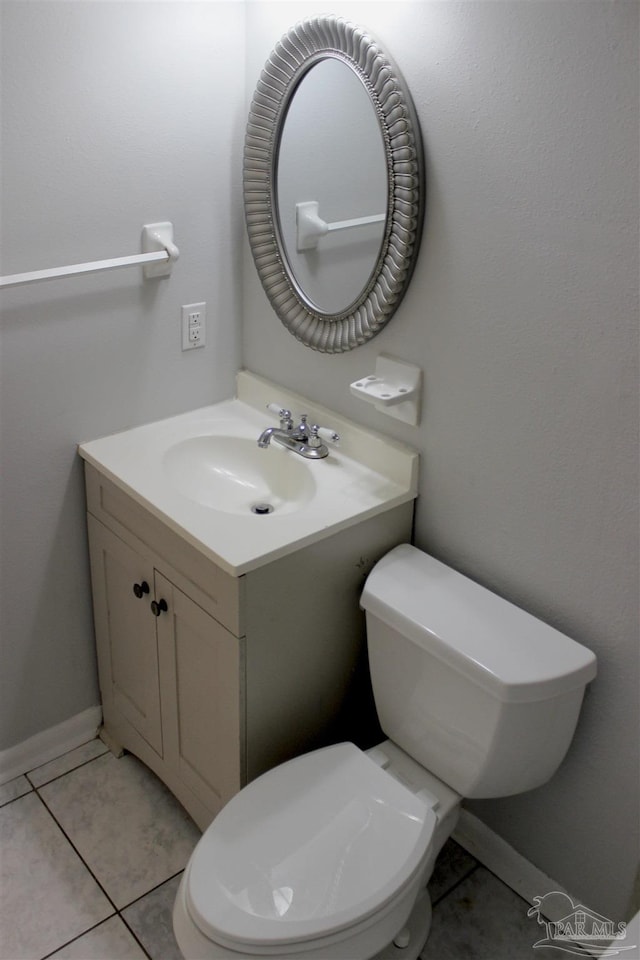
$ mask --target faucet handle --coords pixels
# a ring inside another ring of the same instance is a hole
[[[270,403],[266,405],[266,409],[278,415],[280,422],[280,428],[290,430],[293,426],[293,422],[291,412],[277,403]]]
[[[312,447],[318,448],[322,446],[322,441],[325,440],[336,444],[340,438],[338,434],[332,429],[319,426],[315,424],[310,426],[309,435],[309,446]]]
[[[319,437],[324,440],[330,442],[337,444],[340,440],[340,436],[336,431],[331,428],[323,427],[316,427],[316,432]]]
[[[266,404],[266,409],[276,414],[282,418],[283,416],[287,417],[291,416],[291,413],[279,404],[274,402]]]

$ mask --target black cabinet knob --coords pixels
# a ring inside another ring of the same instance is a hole
[[[165,599],[161,599],[158,601],[152,601],[150,605],[151,610],[155,617],[159,617],[162,612],[166,612],[169,608]]]
[[[139,599],[150,592],[149,584],[145,580],[140,583],[134,583],[133,587],[133,591],[136,597]]]

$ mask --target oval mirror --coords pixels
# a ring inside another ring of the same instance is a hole
[[[321,352],[336,353],[352,349],[376,335],[395,313],[410,280],[419,247],[424,207],[423,161],[420,134],[412,103],[400,76],[380,47],[358,27],[340,17],[319,17],[297,23],[275,47],[261,75],[251,105],[245,141],[243,182],[246,223],[254,261],[270,303],[288,330],[302,342]]]
[[[304,76],[291,99],[281,133],[277,157],[275,186],[276,220],[283,247],[283,254],[298,290],[312,308],[325,315],[348,312],[369,282],[377,263],[385,233],[388,187],[386,156],[381,131],[366,88],[354,70],[346,63],[332,56],[313,65]],[[323,236],[304,236],[304,216],[309,221],[309,210],[314,216],[332,224],[343,221],[345,212],[359,223],[355,227],[329,231]],[[365,222],[376,211],[379,218],[372,223]],[[345,148],[355,142],[357,150]]]

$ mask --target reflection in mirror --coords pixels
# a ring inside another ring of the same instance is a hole
[[[386,157],[379,123],[370,96],[358,75],[348,64],[333,57],[328,57],[310,68],[294,92],[283,124],[277,163],[276,196],[278,224],[287,262],[300,293],[321,314],[343,313],[356,301],[368,283],[377,264],[385,231],[388,190]],[[329,232],[304,250],[299,250],[296,226],[296,205],[315,200],[321,220],[332,223],[382,214],[382,221]]]
[[[385,327],[404,296],[416,262],[424,212],[424,175],[420,132],[411,99],[399,73],[380,47],[361,28],[340,17],[326,16],[300,21],[277,43],[262,72],[252,100],[245,140],[243,176],[245,216],[253,260],[271,306],[289,331],[304,344],[324,353],[344,352],[368,341]],[[376,222],[358,223],[367,217]]]

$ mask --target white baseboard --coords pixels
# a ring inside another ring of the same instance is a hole
[[[102,711],[100,705],[88,709],[61,723],[38,734],[19,744],[0,753],[0,785],[56,758],[95,737],[102,720]]]
[[[453,839],[483,865],[530,904],[534,905],[534,897],[540,897],[551,891],[559,891],[571,896],[558,882],[550,878],[518,852],[474,815],[463,808],[458,823],[453,833]]]

